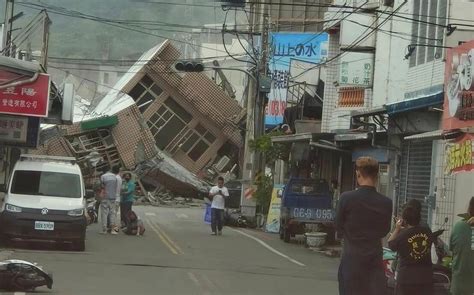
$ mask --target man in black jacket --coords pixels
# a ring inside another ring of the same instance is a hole
[[[383,258],[382,239],[390,232],[392,211],[392,201],[376,191],[376,187],[378,179],[379,165],[377,161],[370,157],[362,157],[356,160],[356,175],[359,186],[356,190],[343,193],[340,198],[337,211],[336,220],[337,232],[342,235],[344,246],[339,271],[339,295],[383,295],[386,287],[383,265]]]

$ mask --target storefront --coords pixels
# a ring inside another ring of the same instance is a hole
[[[353,189],[353,172],[352,155],[350,150],[338,148],[334,143],[334,134],[324,133],[306,133],[302,134],[298,134],[272,137],[273,144],[284,144],[291,146],[289,161],[276,165],[281,169],[276,169],[274,178],[276,184],[286,183],[289,178],[303,178],[324,179],[330,184],[335,183],[339,192]]]

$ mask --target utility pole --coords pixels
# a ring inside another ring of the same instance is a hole
[[[13,26],[13,22],[14,4],[14,0],[6,0],[5,11],[4,24],[3,28],[2,45],[3,55],[8,56],[10,55],[11,47],[11,38]]]
[[[251,38],[253,38],[256,32],[261,32],[261,40],[260,55],[258,58],[255,74],[256,79],[249,80],[248,89],[249,88],[246,108],[247,110],[246,129],[244,149],[244,160],[242,172],[242,184],[241,207],[243,216],[255,216],[256,210],[256,205],[254,200],[246,198],[247,190],[252,188],[253,183],[254,185],[255,174],[260,168],[259,162],[256,153],[250,149],[250,142],[262,134],[263,128],[263,120],[265,106],[265,102],[260,93],[260,81],[259,77],[266,74],[266,69],[268,49],[268,34],[264,32],[269,28],[266,24],[268,19],[266,12],[267,4],[263,3],[251,3],[249,20],[250,18],[249,29]]]

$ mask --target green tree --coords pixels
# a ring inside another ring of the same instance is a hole
[[[288,161],[290,148],[288,146],[280,143],[272,143],[272,137],[284,134],[278,130],[270,133],[262,135],[254,140],[249,142],[249,146],[253,151],[261,153],[265,161],[265,165],[270,167],[274,170],[275,161],[280,160]],[[270,205],[273,186],[273,173],[270,175],[261,175],[256,178],[255,184],[257,185],[257,189],[253,196],[260,207],[263,214],[267,214]]]

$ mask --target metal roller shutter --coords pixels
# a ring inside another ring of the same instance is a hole
[[[429,195],[430,189],[432,153],[432,141],[415,142],[411,141],[405,141],[402,146],[402,154],[400,166],[400,180],[398,196],[398,212],[400,212],[401,206],[409,200],[412,199],[416,199],[420,201],[422,205],[422,222],[427,223],[428,221],[428,207],[425,201],[425,197]]]

